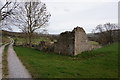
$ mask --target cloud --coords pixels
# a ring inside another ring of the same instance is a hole
[[[75,3],[63,2],[48,2],[47,5],[48,5],[48,9],[52,15],[51,19],[50,20],[50,24],[48,29],[49,33],[54,33],[58,34],[64,31],[68,30],[72,30],[74,27],[79,26],[84,28],[87,33],[90,33],[94,27],[98,25],[99,24],[105,24],[106,22],[117,23],[117,18],[118,14],[117,3],[115,2],[100,2],[102,3],[94,2],[86,2],[88,3],[84,2],[79,3],[73,2]],[[55,9],[53,8],[54,6],[55,8]]]

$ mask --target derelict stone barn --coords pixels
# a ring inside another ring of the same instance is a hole
[[[70,55],[74,56],[75,55],[79,54],[84,51],[87,51],[91,49],[91,45],[88,44],[87,36],[83,28],[79,27],[75,27],[77,28],[73,28],[75,29],[71,32],[67,32],[69,31],[61,33],[59,37],[59,38],[55,44],[54,51],[56,53]]]

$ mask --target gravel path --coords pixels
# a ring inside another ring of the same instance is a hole
[[[25,67],[19,59],[16,54],[14,50],[13,51],[13,46],[12,45],[14,44],[10,44],[8,50],[8,66],[9,74],[9,78],[31,78],[31,76]]]

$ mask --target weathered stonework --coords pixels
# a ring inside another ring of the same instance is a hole
[[[70,55],[74,56],[78,54],[79,54],[84,51],[88,51],[92,49],[92,45],[89,45],[88,43],[87,36],[83,28],[79,27],[77,27],[71,32],[65,32],[60,34],[59,38],[55,44],[54,48],[54,52],[56,53]]]
[[[74,38],[75,40],[74,36],[74,32],[63,32],[65,33],[61,33],[61,36],[60,34],[58,41],[57,39],[57,43],[55,43],[54,48],[54,52],[56,53],[69,55],[73,55],[74,53]]]

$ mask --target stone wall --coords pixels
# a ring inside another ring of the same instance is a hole
[[[61,54],[72,55],[73,56],[79,54],[84,51],[88,51],[93,49],[93,46],[89,44],[88,43],[87,35],[86,34],[83,28],[79,27],[76,27],[72,32],[67,32],[61,33],[58,40],[57,39],[57,43],[55,43],[54,50],[55,53]]]
[[[38,50],[41,50],[49,52],[54,52],[54,45],[53,47],[54,43],[53,42],[45,41],[40,41],[39,45],[32,46],[34,47]]]
[[[63,32],[65,33],[61,33],[58,40],[57,39],[57,43],[55,43],[54,48],[54,52],[56,53],[69,55],[73,55],[74,53],[74,32]]]

